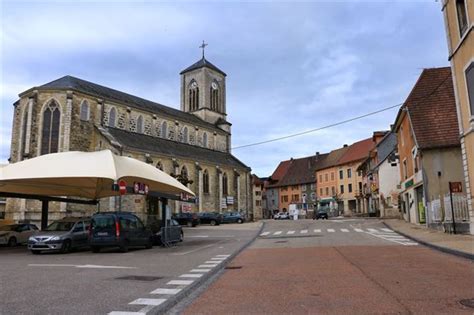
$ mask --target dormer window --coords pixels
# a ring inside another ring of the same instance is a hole
[[[198,109],[199,107],[199,88],[197,82],[193,80],[190,84],[189,87],[188,93],[189,101],[189,106],[191,111],[194,111]]]

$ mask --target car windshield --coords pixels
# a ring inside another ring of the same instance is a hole
[[[70,231],[73,226],[75,222],[59,221],[55,221],[46,228],[46,231]]]

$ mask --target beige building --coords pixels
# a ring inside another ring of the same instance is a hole
[[[470,220],[470,233],[474,235],[474,30],[474,2],[471,0],[442,0],[442,8],[444,15],[448,44],[449,54],[448,58],[451,63],[452,77],[455,93],[457,113],[459,124],[459,133],[460,137],[465,185],[468,198],[468,205]]]
[[[231,126],[226,117],[225,73],[204,58],[181,72],[181,110],[169,107],[71,76],[66,76],[41,86],[35,87],[21,93],[20,98],[14,105],[14,111],[10,163],[15,162],[45,154],[68,151],[94,151],[108,148],[117,154],[132,157],[153,165],[171,175],[180,178],[198,197],[196,203],[172,201],[170,205],[172,212],[187,211],[241,211],[252,217],[252,192],[250,168],[231,155]],[[35,200],[9,199],[6,208],[6,218],[39,222],[41,214],[41,204]],[[141,196],[128,196],[123,199],[123,210],[133,211],[145,218],[149,216],[159,216],[159,202],[157,198]],[[98,209],[94,206],[77,205],[66,203],[50,203],[50,220],[70,215],[89,215]],[[114,197],[100,200],[100,211],[116,210],[118,200]]]

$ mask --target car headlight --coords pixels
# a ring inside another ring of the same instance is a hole
[[[30,236],[28,240],[29,241],[35,242],[36,241],[34,237],[35,236]]]
[[[49,240],[56,241],[57,241],[61,239],[59,236],[55,236],[53,237]]]

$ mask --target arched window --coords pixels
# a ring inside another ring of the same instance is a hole
[[[203,175],[203,192],[205,193],[209,193],[209,174],[207,170],[204,170]]]
[[[222,180],[223,184],[222,182],[223,191],[223,195],[227,195],[228,193],[228,183],[227,174],[225,173],[223,173]]]
[[[23,114],[22,125],[22,131],[21,151],[21,155],[20,159],[22,160],[25,155],[26,143],[27,124],[28,116],[28,111],[26,106]]]
[[[89,119],[89,105],[87,101],[85,100],[84,100],[81,105],[80,112],[80,120],[84,121],[88,121]]]
[[[219,104],[218,95],[219,87],[217,82],[215,81],[211,83],[210,92],[211,110],[218,111],[219,111]]]
[[[43,114],[43,119],[41,139],[41,155],[45,154],[58,152],[59,140],[60,116],[60,111],[59,106],[53,99],[45,108]]]
[[[161,162],[159,162],[161,161],[157,162],[156,167],[157,168],[162,171],[163,171],[163,167]]]
[[[167,123],[165,120],[162,124],[161,129],[161,137],[165,139],[167,139]]]
[[[188,91],[189,97],[189,107],[191,111],[194,111],[198,109],[199,107],[199,88],[196,81],[193,80],[190,84],[189,87]]]
[[[203,145],[206,149],[208,146],[208,138],[207,133],[204,133],[203,136]]]
[[[109,120],[108,124],[110,128],[111,127],[115,128],[116,124],[116,110],[113,106],[113,109],[112,107],[109,113]]]
[[[188,129],[189,128],[185,127],[183,129],[183,141],[184,143],[188,143]]]
[[[143,117],[140,115],[137,120],[137,132],[139,133],[143,133]]]

